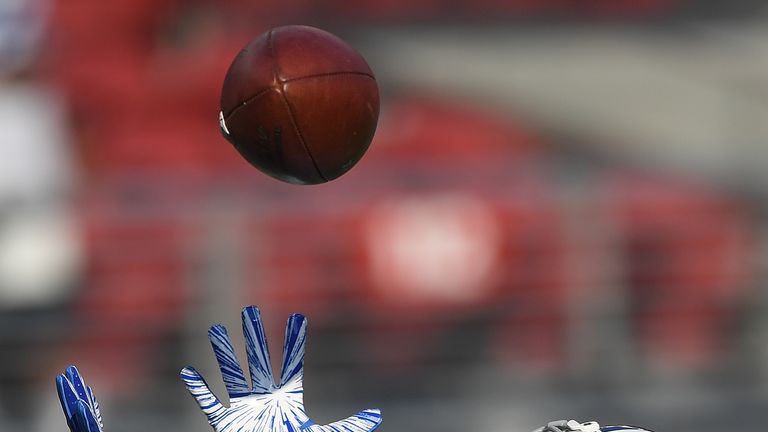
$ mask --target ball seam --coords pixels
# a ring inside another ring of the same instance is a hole
[[[282,83],[278,86],[273,86],[278,92],[287,110],[289,119],[298,138],[307,155],[320,178],[325,182],[328,181],[323,174],[309,149],[296,121],[292,107],[288,99]],[[267,37],[267,46],[273,60],[273,82],[279,83],[280,81],[278,71],[278,58],[276,50],[274,46],[274,41],[273,30],[270,30]]]
[[[282,99],[288,111],[289,118],[294,129],[307,155],[312,163],[318,174],[321,179],[325,182],[329,181],[322,172],[319,167],[316,161],[308,147],[295,119],[294,111],[283,88],[278,90],[282,97]]]
[[[225,121],[229,120],[232,116],[245,107],[249,104],[253,102],[257,99],[270,91],[276,89],[272,86],[269,87],[258,92],[241,103],[233,108],[228,114],[224,115]]]
[[[338,71],[336,72],[331,72],[314,74],[298,77],[291,78],[284,80],[280,80],[281,84],[292,83],[307,79],[329,77],[333,76],[346,75],[356,75],[361,76],[368,77],[374,80],[376,79],[372,74],[364,72],[350,71]]]

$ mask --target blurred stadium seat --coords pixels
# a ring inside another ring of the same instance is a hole
[[[754,253],[754,233],[743,205],[714,191],[672,180],[629,174],[607,179],[608,208],[622,231],[619,242],[623,251],[625,274],[630,306],[640,344],[653,363],[667,367],[676,366],[685,369],[710,367],[723,361],[722,355],[733,350],[724,348],[734,341],[728,330],[748,299],[754,271],[749,259]]]

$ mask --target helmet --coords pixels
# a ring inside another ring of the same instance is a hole
[[[547,425],[537,429],[532,432],[653,432],[648,429],[640,427],[627,425],[601,426],[596,422],[592,421],[583,423],[573,420],[560,420],[556,421],[550,422]]]

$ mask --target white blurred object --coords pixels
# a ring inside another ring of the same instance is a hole
[[[482,200],[466,194],[454,193],[428,196],[417,196],[393,200],[380,205],[374,212],[367,225],[367,245],[370,268],[375,285],[383,295],[397,301],[464,302],[476,300],[484,295],[490,286],[487,282],[498,260],[499,238],[499,227],[491,208]]]
[[[73,186],[74,174],[73,163],[70,152],[69,134],[63,105],[55,95],[43,88],[28,84],[14,84],[12,85],[0,85],[0,155],[0,202],[11,199],[28,201],[31,197],[40,198],[63,194],[69,192]]]
[[[33,83],[13,81],[0,84],[0,200],[0,308],[43,306],[57,302],[70,295],[74,279],[79,271],[82,258],[80,238],[72,210],[71,198],[75,183],[75,170],[69,140],[69,130],[63,105],[53,93]],[[4,3],[0,10],[9,6]]]
[[[37,56],[46,27],[48,0],[1,0],[0,5],[0,74],[14,72],[26,68]]]
[[[44,208],[13,211],[0,225],[0,304],[4,307],[26,307],[64,300],[68,296],[79,271],[83,253],[72,212],[65,208]]]

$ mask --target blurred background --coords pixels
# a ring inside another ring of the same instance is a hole
[[[385,431],[524,432],[559,418],[638,424],[662,432],[706,432],[764,427],[768,398],[768,303],[766,264],[768,237],[768,7],[758,0],[329,0],[0,0],[0,431],[66,432],[67,428],[56,399],[53,377],[75,362],[101,399],[107,431],[207,431],[208,425],[176,375],[183,365],[195,364],[220,396],[225,394],[205,331],[213,323],[225,323],[242,351],[238,312],[247,303],[261,306],[276,362],[288,313],[304,312],[310,323],[305,383],[307,412],[320,423],[337,420],[365,407],[382,407]],[[348,175],[328,184],[306,188],[282,184],[252,169],[218,133],[218,93],[229,62],[246,42],[272,26],[297,23],[319,26],[346,39],[368,59],[379,80],[383,103],[377,135],[367,155]]]

